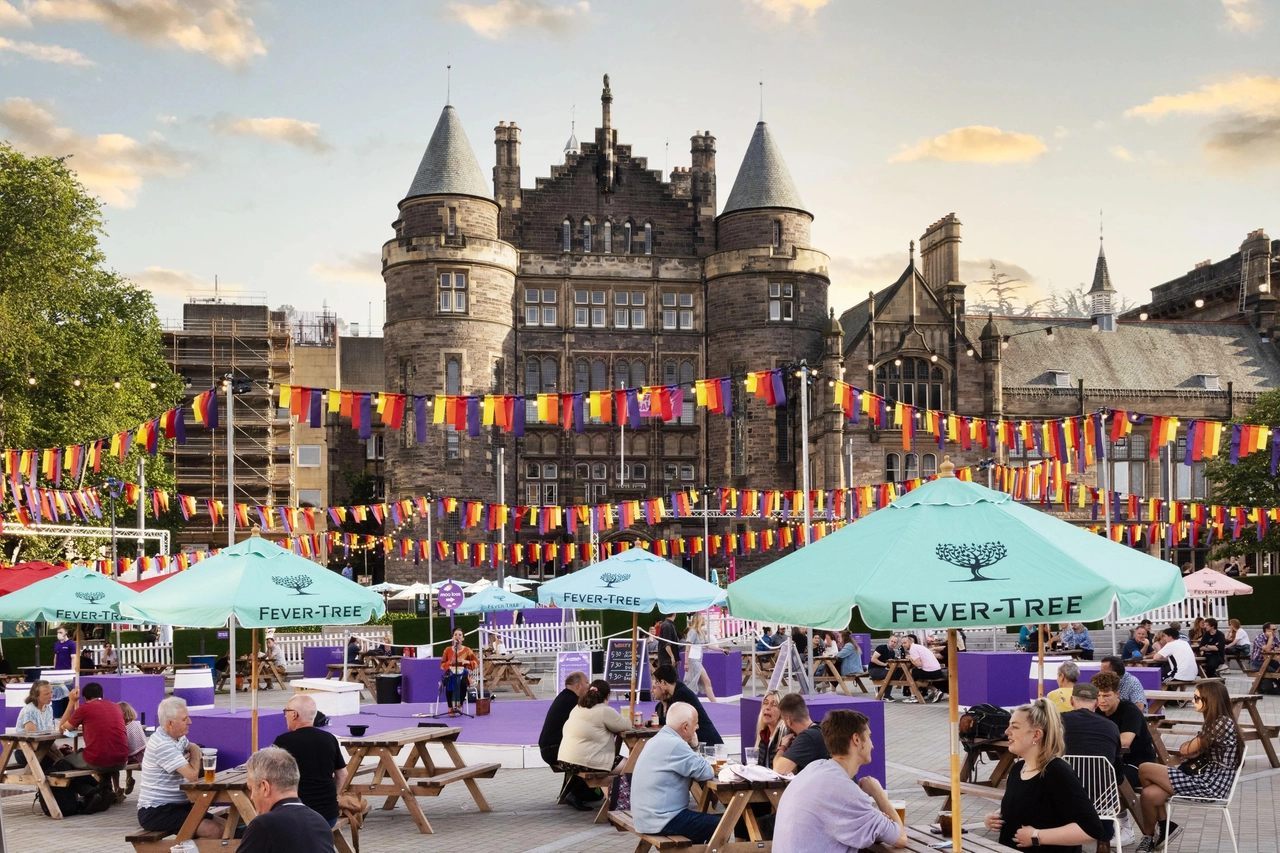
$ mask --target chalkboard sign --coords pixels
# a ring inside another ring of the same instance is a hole
[[[606,657],[604,679],[615,689],[630,689],[632,674],[631,664],[632,656],[632,640],[628,638],[609,639]],[[647,663],[647,640],[640,639],[636,648],[635,660],[640,669],[637,675],[636,682],[638,690],[643,680],[643,676]]]

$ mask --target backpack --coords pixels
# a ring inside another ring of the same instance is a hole
[[[960,739],[968,748],[976,744],[987,743],[1003,739],[1011,719],[1011,712],[1003,708],[989,704],[981,704],[970,707],[960,718],[958,726]]]
[[[84,803],[87,796],[99,788],[98,783],[91,777],[82,777],[71,780],[67,786],[51,786],[50,789],[64,817],[70,817],[84,812]],[[68,771],[77,769],[74,765],[65,759],[60,759],[46,770],[53,772]],[[50,816],[49,808],[43,797],[37,792],[35,799],[46,816]]]

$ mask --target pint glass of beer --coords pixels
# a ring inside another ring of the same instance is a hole
[[[214,782],[215,778],[217,761],[217,750],[212,748],[205,748],[201,750],[204,779],[205,782],[210,783]]]

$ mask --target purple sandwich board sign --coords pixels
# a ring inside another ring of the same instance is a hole
[[[557,656],[557,687],[562,687],[568,675],[575,671],[581,671],[591,678],[591,653],[587,651],[576,651],[574,652],[559,652]]]
[[[454,626],[454,616],[453,611],[463,603],[465,596],[461,586],[451,580],[437,590],[437,602],[450,614],[451,630]]]

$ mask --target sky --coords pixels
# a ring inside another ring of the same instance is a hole
[[[985,279],[990,264],[1028,283],[1031,298],[1091,281],[1102,226],[1113,285],[1133,303],[1202,260],[1226,258],[1257,227],[1280,237],[1280,71],[1275,60],[1280,0],[973,0],[948,4],[919,0],[644,0],[378,0],[0,0],[0,135],[25,153],[70,157],[84,184],[105,203],[108,265],[155,292],[161,318],[177,318],[192,288],[212,288],[306,311],[327,307],[367,333],[385,319],[379,253],[447,97],[456,106],[486,177],[494,163],[493,128],[501,120],[521,126],[524,187],[562,161],[572,119],[582,140],[600,123],[601,75],[610,74],[618,139],[665,172],[689,164],[689,137],[707,129],[716,137],[720,205],[724,204],[761,108],[814,221],[812,244],[832,257],[832,305],[839,311],[896,279],[907,263],[908,243],[949,211],[963,221],[962,274],[968,282]]]

